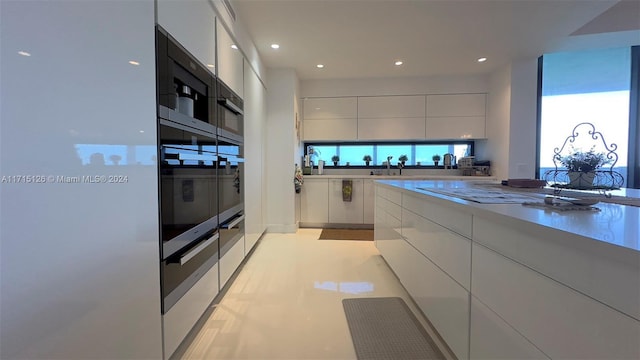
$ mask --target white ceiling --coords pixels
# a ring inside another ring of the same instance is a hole
[[[301,79],[359,78],[489,73],[515,59],[536,57],[544,53],[599,47],[608,47],[640,44],[640,0],[615,1],[611,0],[231,0],[234,10],[254,41],[262,60],[268,68],[294,68]],[[274,50],[269,47],[273,42],[281,45],[280,49]],[[476,62],[479,57],[489,58],[484,64]],[[403,60],[403,66],[394,66],[395,60]],[[326,65],[322,70],[315,67],[320,63]]]

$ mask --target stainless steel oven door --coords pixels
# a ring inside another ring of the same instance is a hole
[[[218,94],[217,92],[218,113],[217,126],[219,130],[228,133],[223,136],[234,138],[238,137],[242,138],[244,134],[243,113],[244,104],[243,100],[222,82],[218,79]]]
[[[217,155],[218,159],[217,179],[218,183],[218,202],[219,212],[218,219],[221,224],[236,216],[244,211],[244,168],[243,143],[236,140],[226,138],[218,136],[218,151]]]
[[[160,176],[161,230],[162,246],[162,260],[167,258],[201,237],[217,228],[218,224],[217,176],[216,172],[217,152],[217,145],[215,137],[199,130],[164,120],[160,120],[160,150],[159,154]]]
[[[188,290],[218,262],[219,256],[219,232],[213,232],[175,253],[163,261],[161,266],[162,276],[162,314],[166,313]]]

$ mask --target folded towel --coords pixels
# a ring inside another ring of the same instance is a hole
[[[351,202],[352,198],[353,187],[352,184],[352,180],[342,180],[342,189],[343,201],[346,202]]]

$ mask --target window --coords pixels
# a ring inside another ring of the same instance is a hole
[[[339,165],[344,166],[349,162],[349,166],[364,166],[366,162],[362,159],[366,155],[370,155],[372,159],[369,165],[376,166],[381,166],[386,163],[387,158],[391,156],[391,164],[397,164],[401,155],[406,155],[408,159],[405,164],[407,166],[433,166],[432,156],[437,154],[442,158],[445,153],[453,153],[458,159],[465,156],[473,156],[473,141],[452,141],[450,142],[426,142],[418,143],[402,142],[392,143],[388,142],[382,143],[340,143],[336,144],[320,143],[306,143],[306,154],[315,154],[310,158],[317,164],[318,160],[322,160],[329,164],[333,155],[338,155],[340,159]]]
[[[544,171],[554,168],[553,157],[555,148],[561,147],[576,125],[583,122],[588,122],[594,125],[597,131],[601,132],[608,145],[614,142],[617,146],[616,152],[619,157],[614,169],[627,179],[629,162],[628,155],[629,145],[630,111],[631,57],[631,47],[566,53],[547,54],[542,57],[541,63],[542,79],[540,95],[538,170],[539,177],[544,179]]]

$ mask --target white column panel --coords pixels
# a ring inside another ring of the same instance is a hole
[[[263,157],[267,147],[264,142],[264,135],[266,124],[266,90],[256,75],[245,61],[245,79],[244,120],[245,124],[244,131],[245,145],[244,149],[245,155],[245,211],[246,216],[245,225],[245,232],[246,249],[248,253],[266,229],[263,211],[263,205],[266,200],[262,184],[266,183]]]
[[[170,34],[198,60],[213,73],[215,73],[216,50],[215,21],[215,14],[211,3],[207,0],[191,0],[187,1],[165,0],[157,0],[157,4],[158,24],[164,28]]]
[[[0,1],[1,42],[0,133],[1,175],[12,178],[0,185],[0,212],[1,329],[0,358],[115,359],[162,359],[159,260],[155,61],[154,37],[154,0],[133,1]]]
[[[224,27],[220,21],[216,21],[217,67],[217,76],[237,94],[244,99],[244,82],[243,78],[244,66],[244,61],[243,56],[235,41]]]

